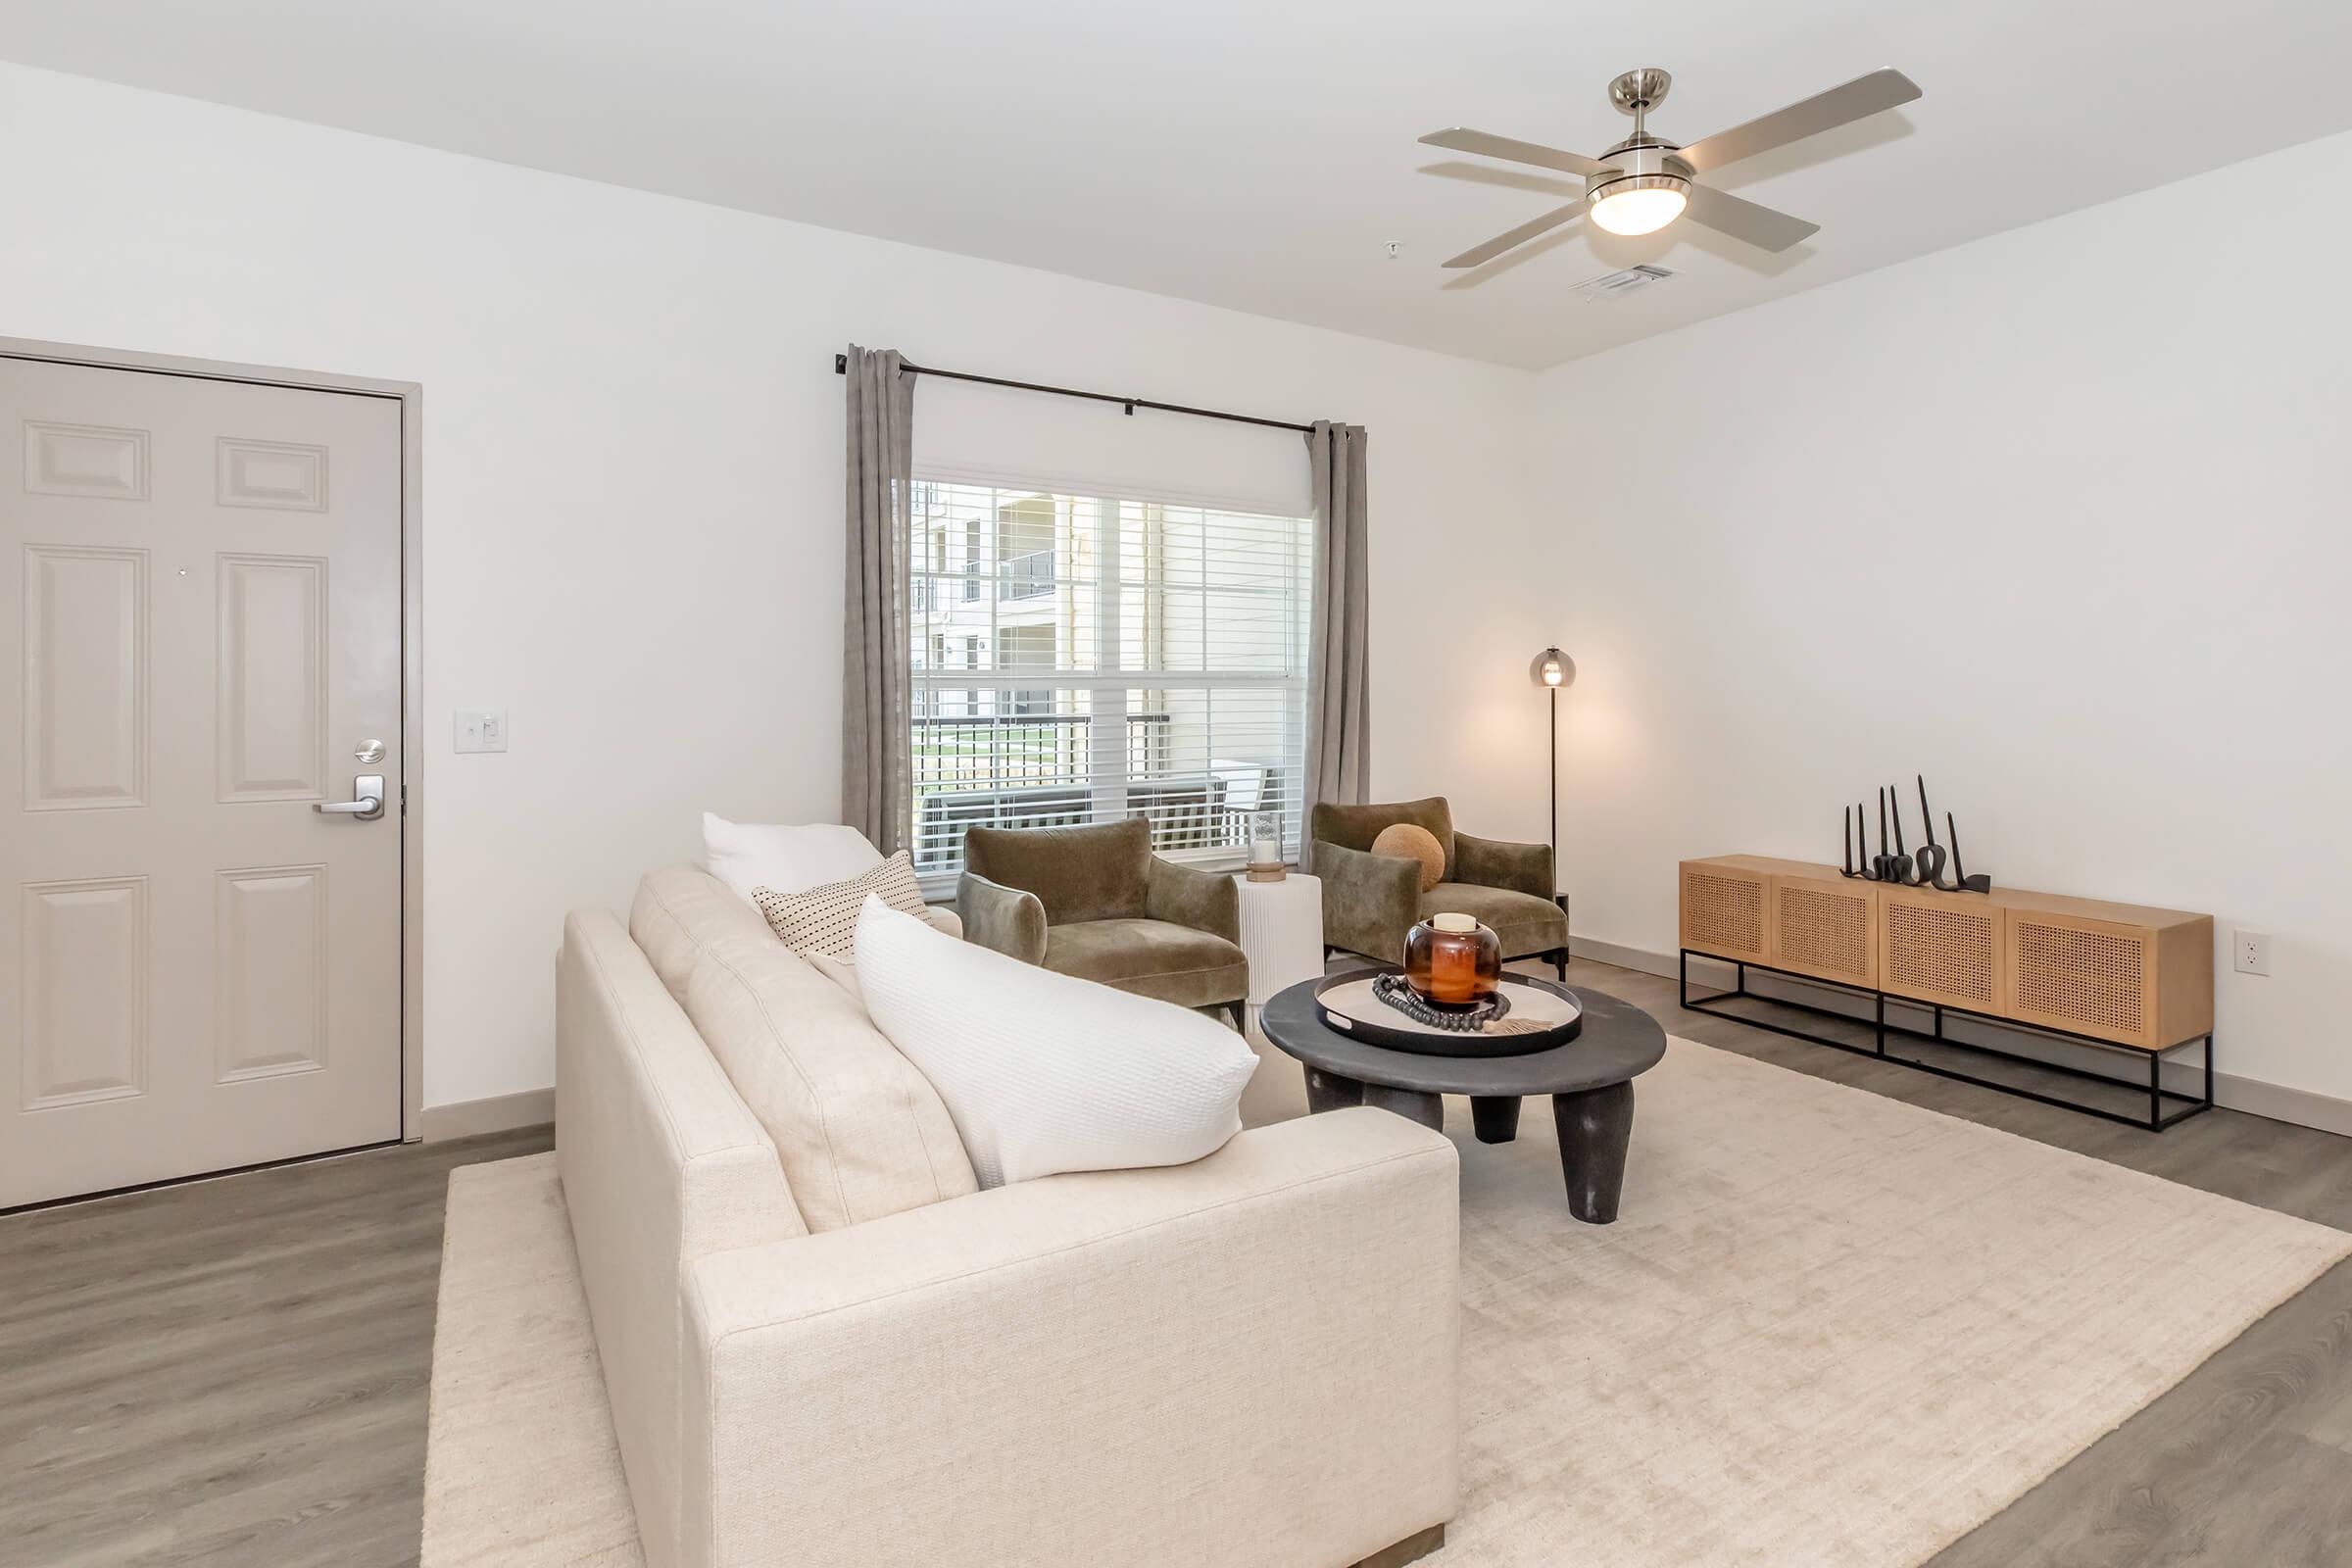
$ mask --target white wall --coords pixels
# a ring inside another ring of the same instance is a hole
[[[566,905],[622,906],[642,867],[694,853],[701,808],[752,819],[829,819],[838,808],[843,391],[829,356],[853,339],[944,366],[1306,419],[1344,417],[1373,432],[1376,785],[1383,792],[1451,791],[1467,820],[1492,832],[1541,830],[1542,803],[1494,762],[1541,779],[1540,708],[1485,671],[1516,671],[1550,633],[1522,613],[1468,614],[1433,566],[1457,564],[1522,503],[1525,374],[1042,273],[863,239],[21,68],[0,66],[0,334],[416,380],[424,384],[426,1103],[441,1105],[551,1083],[551,958]],[[1181,484],[1242,499],[1304,501],[1300,437],[925,384],[916,399],[925,456],[1032,473]],[[508,708],[514,747],[506,756],[452,756],[449,713],[458,705]]]
[[[852,339],[956,367],[1372,429],[1376,793],[1446,792],[1475,831],[1543,836],[1544,706],[1523,673],[1534,650],[1558,640],[1581,669],[1563,705],[1563,849],[1580,936],[1670,952],[1675,859],[1734,849],[1832,858],[1838,802],[1923,769],[1980,866],[2007,883],[2195,907],[2276,939],[2271,979],[2220,974],[2226,1072],[2352,1100],[2343,995],[2352,978],[2344,844],[2352,400],[2341,270],[2352,220],[2329,196],[2352,176],[2352,137],[2288,150],[2231,172],[2236,230],[2207,214],[2211,178],[2070,216],[1584,361],[1541,376],[4,65],[0,74],[0,333],[420,380],[425,397],[427,1104],[512,1093],[551,1081],[549,957],[567,904],[621,906],[643,865],[691,855],[701,808],[756,818],[828,817],[837,808],[842,391],[829,355]],[[926,382],[916,402],[927,462],[1304,503],[1298,437]],[[513,752],[452,757],[448,715],[459,705],[509,708]],[[1642,415],[1661,420],[1656,461],[1641,460]]]
[[[1669,954],[1675,946],[1674,861],[1733,850],[1835,859],[1840,805],[1925,770],[1936,807],[1957,814],[1970,865],[2011,885],[2213,911],[2219,923],[2220,1065],[2224,1073],[2352,1100],[2351,747],[2344,722],[2352,679],[2352,304],[2343,279],[2352,248],[2352,136],[2335,136],[2209,176],[1975,243],[1564,367],[1539,378],[1562,640],[1581,667],[1564,711],[1564,853],[1580,935]],[[2226,944],[2239,925],[2275,939],[2271,978],[2232,974]]]

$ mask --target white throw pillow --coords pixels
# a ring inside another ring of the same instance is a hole
[[[762,886],[782,895],[855,877],[882,863],[880,852],[857,829],[838,824],[778,825],[733,823],[707,811],[703,815],[705,867],[747,903],[754,903],[754,890]]]
[[[1258,1061],[1239,1033],[1198,1012],[1038,967],[947,935],[869,897],[859,914],[856,938],[858,979],[870,1019],[927,1078],[945,1102],[983,1189],[1067,1171],[1121,1169],[1190,1162],[1215,1152],[1240,1130],[1237,1103]]]

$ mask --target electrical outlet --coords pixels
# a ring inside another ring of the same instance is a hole
[[[455,712],[454,750],[459,754],[503,753],[508,750],[508,729],[506,711],[497,710],[460,710]]]
[[[2233,967],[2237,972],[2265,976],[2270,974],[2270,939],[2266,934],[2237,929],[2233,934]]]

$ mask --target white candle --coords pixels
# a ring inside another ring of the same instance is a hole
[[[1281,856],[1279,840],[1259,836],[1251,841],[1250,862],[1259,865],[1269,865],[1279,862]]]

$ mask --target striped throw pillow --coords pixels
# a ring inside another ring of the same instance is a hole
[[[878,866],[852,878],[787,894],[757,886],[753,897],[777,939],[797,955],[820,953],[846,959],[854,958],[855,932],[858,913],[868,894],[878,895],[889,907],[921,917],[926,907],[907,852],[901,850]]]

